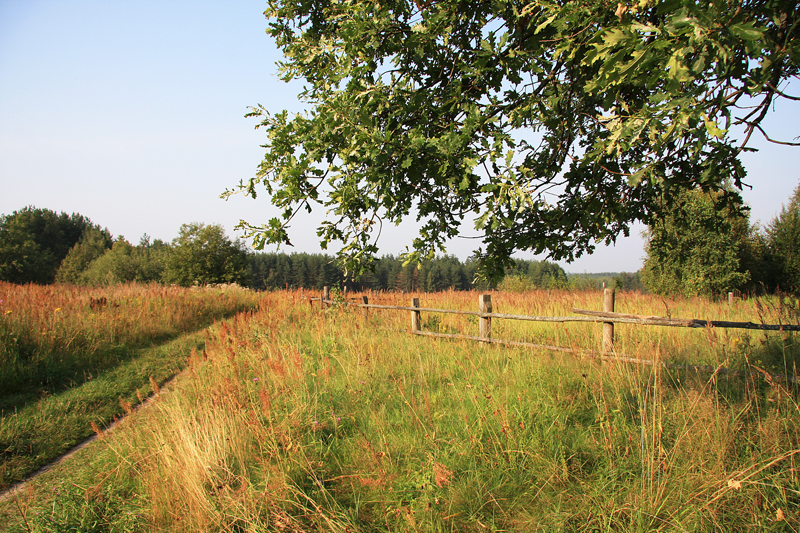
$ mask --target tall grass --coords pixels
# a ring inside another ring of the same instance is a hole
[[[102,428],[115,417],[123,414],[153,391],[151,383],[161,383],[182,369],[190,349],[203,347],[203,335],[190,333],[212,322],[253,307],[258,297],[246,290],[194,290],[135,285],[93,290],[64,286],[22,286],[0,283],[0,489],[19,480],[92,434],[94,428]]]
[[[747,379],[598,361],[559,353],[408,336],[408,313],[369,311],[334,307],[323,311],[286,292],[266,294],[258,312],[211,327],[204,349],[190,354],[188,372],[174,391],[106,438],[100,464],[106,480],[69,498],[48,498],[38,517],[31,517],[33,531],[77,520],[78,512],[57,514],[80,498],[82,509],[105,509],[101,502],[124,501],[124,511],[108,509],[99,520],[124,530],[195,531],[794,531],[798,530],[800,423],[797,390],[750,373]],[[781,346],[782,367],[792,369],[800,354],[793,335],[755,333],[746,343],[741,333],[619,326],[617,347],[632,356],[660,361],[692,359],[748,365]],[[696,300],[666,300],[627,294],[618,296],[619,312],[750,321],[747,301],[732,307]],[[565,316],[574,307],[599,308],[600,294],[553,292],[493,296],[495,312]],[[550,343],[597,350],[601,326],[493,322],[495,337],[540,338]],[[429,329],[474,334],[478,325],[467,315],[422,316]],[[476,293],[421,295],[424,307],[476,309]],[[378,303],[407,304],[408,295],[380,295]],[[766,320],[779,306],[760,302]]]
[[[205,327],[215,319],[227,316],[252,305],[244,291],[202,291],[156,285],[144,286],[134,284],[100,289],[58,285],[16,285],[0,281],[0,390],[5,396],[35,387],[44,388],[69,386],[116,364],[127,349],[160,343],[179,334]]]

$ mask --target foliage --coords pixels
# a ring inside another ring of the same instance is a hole
[[[0,217],[0,280],[16,283],[31,283],[48,284],[54,282],[59,266],[74,245],[79,242],[86,230],[93,227],[90,220],[76,213],[69,215],[63,212],[58,214],[53,211],[30,206]]]
[[[289,244],[288,225],[297,212],[321,203],[330,214],[317,230],[323,247],[336,240],[345,244],[339,253],[349,270],[362,272],[376,252],[382,223],[399,223],[414,211],[421,226],[408,261],[431,258],[473,218],[484,247],[476,251],[482,273],[500,277],[517,249],[569,260],[593,249],[595,242],[611,242],[635,220],[650,222],[669,205],[678,190],[699,188],[721,193],[720,201],[737,198],[745,173],[738,157],[754,133],[768,135],[760,125],[787,80],[797,76],[800,54],[797,4],[780,0],[744,1],[643,0],[630,4],[599,0],[521,3],[508,0],[445,1],[269,1],[269,32],[283,52],[281,78],[305,81],[300,97],[311,109],[293,116],[258,106],[251,110],[267,133],[266,153],[257,175],[237,189],[255,198],[262,185],[282,214],[262,226],[242,223],[258,249],[268,243]]]
[[[79,242],[72,247],[60,265],[56,274],[55,281],[61,283],[79,284],[83,273],[93,261],[111,249],[113,241],[108,231],[92,226],[85,230]]]
[[[509,276],[517,276],[530,282],[532,288],[547,289],[566,288],[568,284],[568,280],[566,272],[557,264],[547,261],[533,261],[516,259],[514,262],[514,267],[506,273],[506,279]]]
[[[768,248],[775,263],[777,279],[775,281],[778,288],[798,294],[800,290],[800,185],[798,185],[788,204],[783,206],[780,213],[771,223],[767,229]]]
[[[124,237],[120,236],[115,241],[112,248],[93,261],[82,275],[82,279],[85,284],[97,286],[102,285],[113,285],[136,280],[137,269],[135,260],[133,256],[135,249]]]
[[[532,280],[521,274],[507,274],[497,286],[498,290],[505,292],[525,292],[534,290],[536,288]]]
[[[600,290],[606,288],[613,288],[620,291],[637,291],[647,293],[647,288],[642,279],[642,270],[632,273],[625,272],[613,273],[595,273],[573,274],[569,274],[569,285],[570,289],[583,291],[590,290]]]
[[[255,253],[249,257],[249,286],[257,290],[270,290],[281,289],[289,287],[321,290],[323,286],[336,287],[341,286],[346,279],[343,272],[339,266],[335,264],[330,256],[319,254],[298,253],[293,255],[273,253]]]
[[[486,287],[485,283],[475,283],[476,266],[474,261],[463,262],[453,256],[441,256],[418,264],[406,264],[400,259],[390,255],[375,259],[371,268],[358,278],[348,275],[334,257],[324,254],[294,253],[290,255],[281,253],[255,253],[250,258],[249,264],[250,286],[258,290],[270,290],[286,288],[300,288],[320,290],[325,286],[346,288],[357,291],[368,290],[422,292],[433,292],[445,290],[464,290]]]
[[[372,269],[367,271],[358,280],[348,276],[333,256],[321,254],[295,253],[291,254],[258,252],[251,255],[249,262],[250,287],[259,290],[272,290],[288,288],[302,288],[320,291],[324,286],[335,287],[345,287],[354,291],[374,290],[383,291],[434,292],[441,290],[464,290],[487,289],[493,286],[476,279],[477,266],[475,260],[462,261],[453,256],[441,256],[417,265],[405,263],[399,258],[389,255],[378,258],[373,262]],[[517,292],[542,288],[553,289],[596,290],[604,286],[616,288],[622,290],[647,291],[641,279],[641,272],[630,273],[573,274],[567,275],[561,267],[549,261],[534,261],[515,259],[514,265],[496,285],[499,290]]]
[[[152,242],[149,236],[145,234],[141,239],[134,253],[137,263],[137,271],[135,281],[144,283],[151,282],[159,282],[163,281],[165,271],[170,251],[170,245],[158,239]]]
[[[91,263],[79,277],[78,282],[82,284],[97,286],[104,285],[112,285],[129,282],[161,282],[169,253],[169,246],[157,239],[152,245],[146,235],[138,246],[133,246],[123,237],[119,237],[114,243],[113,247]]]
[[[220,225],[207,225],[200,223],[182,224],[178,237],[173,240],[172,249],[168,257],[165,275],[165,281],[183,286],[229,283],[243,283],[247,278],[247,259],[248,253],[241,241],[232,242],[225,234],[224,228]]]
[[[743,289],[751,278],[751,273],[743,267],[743,259],[752,247],[752,233],[747,217],[738,209],[729,205],[719,205],[719,196],[706,194],[699,190],[683,192],[665,213],[651,224],[648,230],[646,248],[647,256],[644,267],[644,280],[650,291],[659,294],[699,295],[709,297],[730,291]]]

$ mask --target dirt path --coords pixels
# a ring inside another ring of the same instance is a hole
[[[115,430],[121,422],[138,411],[150,405],[161,395],[169,392],[170,387],[183,372],[172,377],[161,385],[158,392],[154,392],[140,403],[134,406],[130,413],[125,414],[110,423],[108,427],[103,430],[101,434],[94,434],[73,447],[56,459],[40,468],[25,479],[16,483],[0,493],[0,503],[10,499],[23,490],[24,490],[27,484],[42,474],[50,470],[68,460],[78,452],[92,443],[99,438]]]

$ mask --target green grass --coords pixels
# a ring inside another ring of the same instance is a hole
[[[41,480],[35,489],[0,507],[11,531],[25,531],[23,513],[32,532],[64,530],[87,516],[96,516],[97,531],[694,531],[797,531],[800,499],[800,413],[797,390],[753,375],[745,379],[591,360],[564,354],[417,337],[397,331],[408,327],[406,314],[335,309],[323,312],[292,300],[292,293],[266,294],[260,312],[212,327],[205,346],[206,358],[190,357],[187,372],[174,389],[102,441],[80,469]],[[760,357],[791,370],[800,355],[791,335],[754,336],[745,344],[736,332],[631,327],[618,329],[618,344],[632,356],[667,361],[698,355],[708,361],[744,367]],[[598,308],[599,295],[557,293],[493,296],[496,311],[563,315],[572,307]],[[657,314],[658,306],[674,306],[673,316],[726,319],[747,317],[744,301],[738,310],[702,301],[662,301],[632,296],[618,299],[619,311]],[[554,344],[597,349],[601,327],[552,325],[529,328],[495,321],[496,336],[541,336]],[[472,309],[476,294],[423,295],[423,306]],[[471,335],[476,326],[465,316],[447,315],[434,326]],[[407,303],[384,295],[379,303]]]
[[[243,291],[208,291],[133,285],[87,291],[67,286],[17,286],[2,282],[0,292],[3,308],[0,317],[0,489],[23,479],[90,436],[96,427],[101,429],[152,393],[153,384],[161,384],[184,367],[191,350],[203,350],[204,334],[197,332],[217,320],[257,305],[257,295]]]
[[[116,417],[122,417],[133,406],[153,393],[150,377],[155,384],[161,385],[185,366],[188,353],[192,350],[203,350],[203,333],[186,334],[160,346],[132,350],[127,361],[77,385],[55,394],[43,394],[37,401],[30,401],[22,408],[6,414],[0,420],[0,448],[3,452],[0,464],[0,484],[5,486],[22,479],[94,434],[93,426],[101,430]]]

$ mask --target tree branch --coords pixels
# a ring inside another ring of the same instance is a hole
[[[767,141],[777,144],[789,146],[800,146],[800,143],[795,142],[791,142],[781,141],[775,140],[769,137],[762,127],[758,124],[751,124],[760,131]]]
[[[769,88],[780,96],[787,99],[795,101],[800,101],[800,97],[791,96],[784,93],[775,87],[770,83],[766,84]]]

